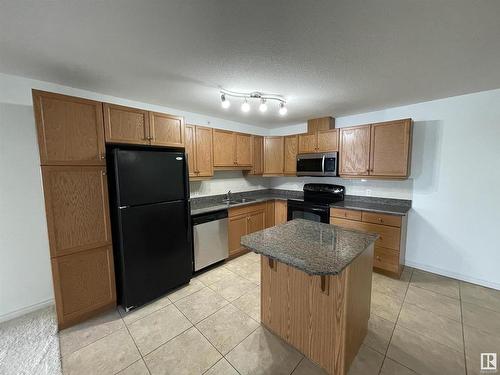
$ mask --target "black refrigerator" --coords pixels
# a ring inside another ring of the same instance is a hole
[[[183,151],[160,149],[143,149],[116,146],[107,149],[108,171],[108,182],[110,198],[117,291],[119,302],[127,311],[160,297],[173,288],[189,282],[193,271],[192,231],[190,214],[189,187],[186,157]]]

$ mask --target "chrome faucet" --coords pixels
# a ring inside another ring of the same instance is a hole
[[[226,199],[227,201],[231,201],[232,199],[232,195],[231,190],[229,190],[226,195]]]

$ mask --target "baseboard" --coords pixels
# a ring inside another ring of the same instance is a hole
[[[55,300],[54,299],[50,299],[45,301],[32,305],[13,311],[6,314],[0,315],[0,323],[6,321],[10,320],[29,313],[55,304]]]
[[[438,274],[444,276],[475,284],[498,290],[500,290],[500,283],[497,283],[475,278],[467,275],[465,275],[436,267],[407,260],[406,259],[405,265],[418,269]]]

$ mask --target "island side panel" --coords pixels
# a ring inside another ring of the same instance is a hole
[[[314,362],[321,366],[330,374],[341,375],[346,374],[353,359],[357,354],[366,334],[370,311],[373,244],[355,259],[352,264],[337,275],[323,276],[311,276],[299,270],[261,255],[261,322],[271,331],[293,346]]]
[[[370,316],[373,260],[374,246],[373,244],[356,258],[352,264],[347,269],[346,298],[346,328],[345,357],[345,366],[348,370],[357,353],[362,344],[367,333],[368,325],[368,321]]]

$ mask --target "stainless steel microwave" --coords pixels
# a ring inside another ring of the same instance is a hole
[[[297,157],[296,171],[297,176],[338,176],[337,172],[338,166],[338,152],[331,152],[329,153],[299,154]]]

